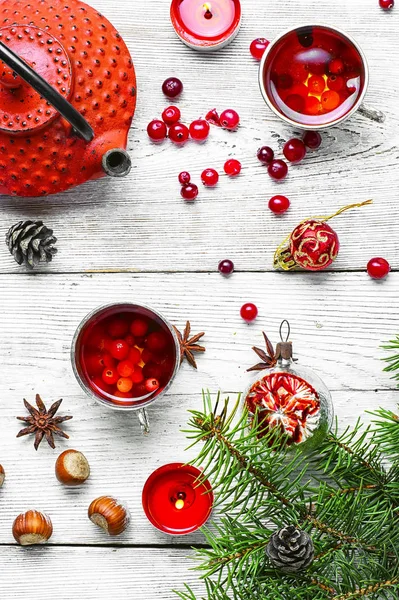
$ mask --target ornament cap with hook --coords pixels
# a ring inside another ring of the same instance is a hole
[[[277,345],[276,350],[276,358],[279,360],[286,360],[288,361],[293,360],[293,351],[292,342],[288,341],[290,336],[291,329],[290,324],[288,320],[283,320],[280,326],[280,341]],[[286,334],[284,337],[284,330],[286,327]]]

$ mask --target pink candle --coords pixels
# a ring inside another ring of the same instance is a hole
[[[183,42],[192,48],[199,50],[214,50],[225,46],[233,40],[239,31],[241,20],[241,6],[239,0],[172,0],[171,9],[171,20],[177,34]]]

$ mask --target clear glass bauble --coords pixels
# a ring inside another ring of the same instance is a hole
[[[331,395],[325,384],[313,370],[298,365],[291,360],[281,359],[274,368],[256,372],[252,382],[243,395],[243,410],[248,409],[250,425],[256,419],[259,426],[259,438],[264,437],[273,429],[277,429],[287,435],[286,442],[291,447],[299,446],[304,450],[317,450],[318,445],[325,438],[333,423],[334,413]]]

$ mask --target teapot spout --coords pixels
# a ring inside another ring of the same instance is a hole
[[[105,153],[102,160],[102,164],[104,171],[108,176],[115,177],[123,177],[127,176],[130,172],[132,168],[132,162],[130,156],[126,150],[122,148],[116,148],[110,150]]]

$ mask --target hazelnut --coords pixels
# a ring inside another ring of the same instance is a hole
[[[12,532],[15,539],[21,546],[33,545],[46,543],[50,538],[53,532],[53,528],[51,520],[48,516],[34,510],[30,510],[24,514],[20,514],[14,521]]]
[[[111,536],[115,536],[119,535],[125,531],[129,524],[130,518],[129,512],[125,506],[113,497],[103,496],[93,501],[90,505],[88,511],[88,515],[91,521],[106,531]]]
[[[86,458],[82,453],[75,450],[65,450],[58,458],[55,465],[55,471],[57,479],[66,486],[77,486],[83,484],[88,478],[90,474],[90,467]]]
[[[1,488],[4,482],[5,477],[5,473],[4,469],[0,463],[0,488]]]

